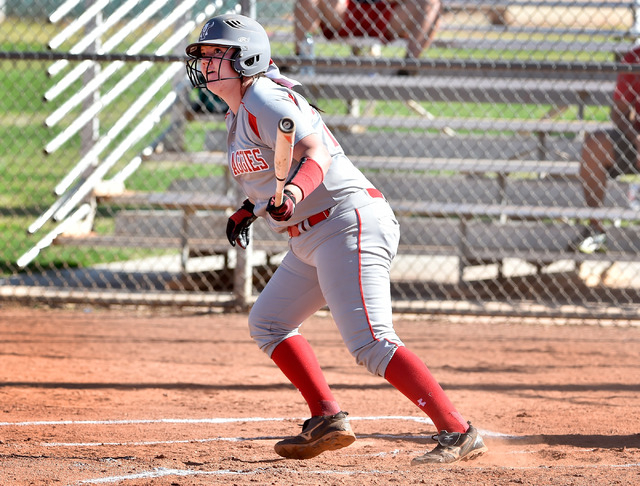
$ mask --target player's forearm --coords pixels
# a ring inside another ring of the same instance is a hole
[[[286,191],[290,191],[293,196],[296,202],[300,202],[303,198],[303,195],[301,190],[297,185],[293,184],[286,184],[284,190]]]
[[[298,141],[294,147],[293,155],[296,160],[300,160],[301,164],[294,176],[284,188],[288,190],[293,194],[297,202],[299,203],[318,187],[322,182],[332,162],[331,156],[318,135],[312,134]]]
[[[314,159],[307,157],[302,159],[300,166],[291,181],[284,187],[292,191],[295,198],[296,202],[300,202],[315,190],[324,180],[324,173],[321,166]]]
[[[304,158],[310,158],[316,161],[320,166],[324,174],[326,174],[332,162],[332,159],[328,151],[324,145],[319,135],[315,134],[311,134],[298,141],[294,146],[293,155],[294,160],[301,160]]]

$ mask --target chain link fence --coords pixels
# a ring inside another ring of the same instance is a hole
[[[497,0],[404,0],[381,22],[365,21],[373,2],[356,2],[339,18],[334,2],[252,1],[7,0],[0,3],[1,72],[0,187],[1,299],[40,302],[89,302],[109,304],[180,305],[244,308],[272,276],[288,244],[257,221],[249,250],[236,252],[225,239],[227,215],[243,200],[226,170],[224,101],[190,87],[184,69],[184,47],[195,39],[206,18],[232,10],[256,17],[269,32],[273,59],[287,75],[302,81],[302,92],[324,112],[325,120],[346,152],[391,202],[402,225],[401,245],[391,273],[396,311],[605,319],[637,319],[640,300],[640,218],[637,171],[603,179],[602,161],[618,147],[600,133],[613,129],[610,110],[618,75],[639,75],[637,65],[621,61],[637,40],[639,1]]]

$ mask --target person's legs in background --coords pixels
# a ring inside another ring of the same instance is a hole
[[[591,132],[586,135],[583,143],[579,173],[586,205],[593,208],[601,207],[606,199],[608,179],[629,172],[628,168],[632,168],[638,158],[634,143],[628,140],[616,129]],[[606,251],[607,238],[605,228],[597,218],[591,218],[581,237],[575,242],[571,244],[571,249],[586,253],[590,253]]]
[[[324,25],[336,32],[340,30],[343,22],[343,16],[347,6],[346,0],[296,0],[294,7],[294,25],[295,47],[296,56],[302,54],[307,35],[314,35],[321,30]]]
[[[395,9],[395,15],[391,18],[389,23],[388,32],[397,38],[402,38],[407,40],[407,47],[406,58],[411,59],[418,59],[423,51],[429,47],[433,40],[437,32],[440,20],[441,8],[441,4],[440,0],[408,0],[398,4]]]

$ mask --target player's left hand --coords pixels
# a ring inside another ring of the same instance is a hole
[[[275,196],[271,197],[266,208],[266,210],[275,221],[288,221],[293,215],[295,210],[296,202],[295,197],[290,190],[285,189],[283,192],[283,201],[281,205],[277,207],[274,205],[275,201]]]
[[[254,204],[248,199],[244,201],[244,202],[241,208],[236,211],[229,219],[227,224],[226,233],[228,239],[232,246],[238,245],[245,250],[249,243],[249,226],[258,218],[253,214]]]

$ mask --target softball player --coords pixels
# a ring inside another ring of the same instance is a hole
[[[286,458],[305,459],[350,445],[356,439],[347,418],[329,388],[313,351],[299,331],[303,321],[325,305],[329,307],[346,346],[359,364],[387,380],[432,419],[439,433],[433,437],[439,443],[433,450],[413,459],[413,463],[448,463],[474,458],[487,450],[478,432],[457,411],[423,362],[403,345],[393,328],[390,292],[390,266],[399,242],[399,227],[391,208],[383,196],[348,159],[316,109],[288,87],[295,83],[281,75],[270,59],[270,45],[266,32],[258,22],[240,15],[230,14],[212,18],[204,26],[197,42],[187,46],[187,73],[194,87],[205,87],[227,103],[228,161],[231,173],[247,196],[242,206],[229,219],[226,231],[231,245],[245,248],[249,241],[249,227],[257,217],[264,217],[274,231],[289,234],[289,251],[249,313],[250,335],[301,393],[309,406],[311,418],[304,422],[301,434],[278,442],[274,451]],[[274,206],[274,151],[278,121],[285,116],[292,118],[297,126],[292,165],[281,206]]]

